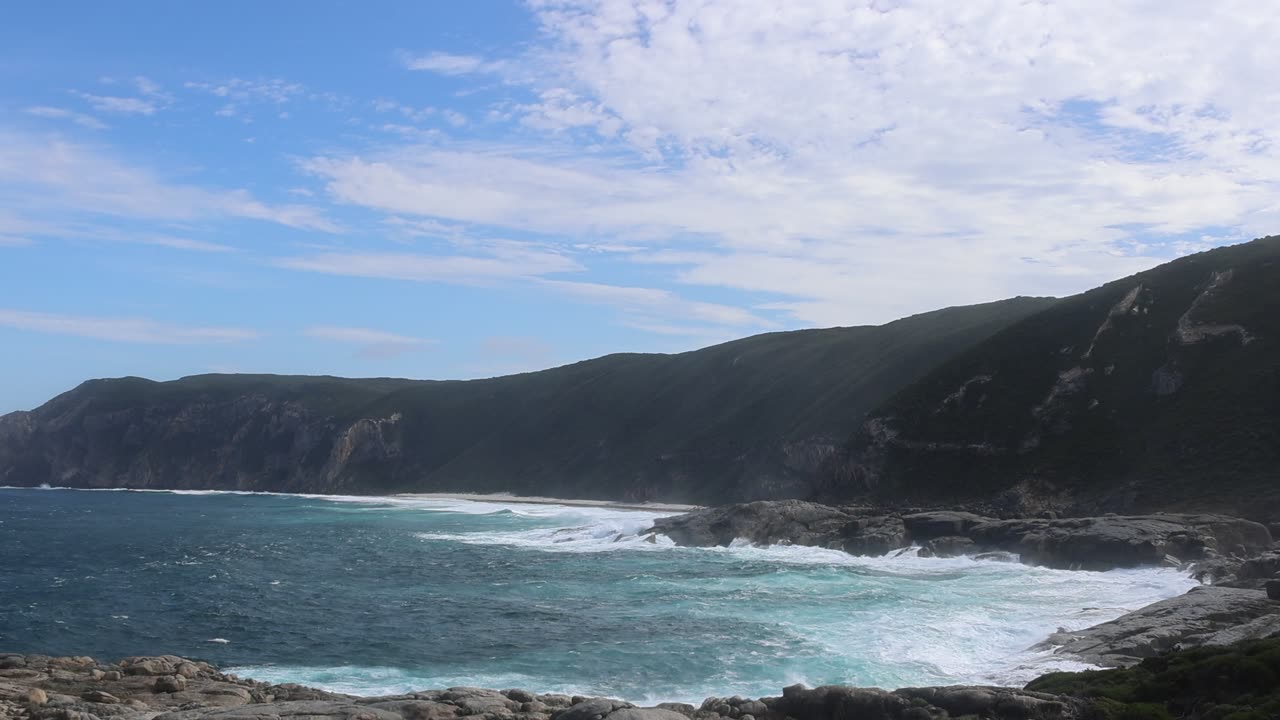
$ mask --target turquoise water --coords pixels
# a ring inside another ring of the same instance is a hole
[[[306,683],[345,692],[373,694],[462,685],[607,695],[639,701],[698,700],[711,695],[771,696],[790,683],[847,683],[888,687],[969,682],[1020,683],[1053,668],[1078,666],[1026,649],[1057,629],[1084,627],[1187,590],[1195,582],[1171,568],[1096,573],[1047,570],[1007,562],[897,557],[855,558],[836,551],[797,547],[693,549],[646,543],[640,535],[656,514],[608,509],[398,498],[369,499],[230,494],[0,489],[0,650],[116,657],[168,653],[203,658],[257,679]]]

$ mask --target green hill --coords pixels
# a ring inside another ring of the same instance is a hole
[[[361,494],[419,490],[496,491],[598,498],[706,502],[806,495],[869,410],[946,359],[1054,302],[1049,299],[1021,298],[983,305],[946,309],[879,326],[770,333],[678,355],[614,355],[540,372],[484,380],[447,382],[246,375],[207,375],[160,383],[137,378],[90,381],[35,410],[0,417],[0,485],[237,489]]]
[[[904,389],[874,411],[852,441],[847,457],[829,472],[822,492],[837,497],[869,496],[929,504],[992,499],[1012,511],[1059,509],[1074,511],[1218,510],[1250,517],[1280,517],[1280,236],[1189,256],[1062,301],[1020,321],[954,357]]]

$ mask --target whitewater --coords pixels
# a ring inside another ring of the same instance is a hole
[[[882,557],[854,557],[839,551],[804,547],[684,548],[645,534],[659,511],[407,496],[381,498],[190,492],[90,492],[0,488],[0,650],[105,657],[171,653],[211,660],[243,676],[370,696],[460,685],[621,697],[636,702],[697,701],[711,695],[767,696],[792,683],[895,687],[965,683],[1019,685],[1045,672],[1086,666],[1031,647],[1055,631],[1083,628],[1186,591],[1197,583],[1175,568],[1152,568],[1090,572],[1052,570],[997,560],[920,558],[911,550]]]

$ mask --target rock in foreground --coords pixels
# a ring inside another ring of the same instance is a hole
[[[271,685],[224,674],[208,664],[171,656],[129,658],[116,664],[104,664],[87,657],[60,658],[0,653],[0,718],[7,720],[416,720],[730,720],[938,720],[961,716],[1009,720],[1072,720],[1085,717],[1076,699],[1006,688],[976,687],[912,688],[889,692],[875,688],[823,687],[810,690],[796,685],[785,689],[782,697],[756,699],[710,697],[699,707],[674,702],[644,709],[620,700],[462,687],[383,697],[355,697],[293,685]]]
[[[1221,587],[1204,586],[1195,588],[1183,595],[1155,603],[1111,621],[1072,633],[1056,633],[1040,646],[1077,657],[1088,663],[1108,667],[1125,667],[1172,650],[1205,646],[1224,646],[1243,641],[1265,638],[1280,633],[1280,603],[1269,599],[1264,591]]]

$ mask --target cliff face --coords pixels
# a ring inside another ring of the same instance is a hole
[[[395,442],[384,439],[384,427],[399,418],[352,418],[301,399],[306,393],[332,391],[325,379],[295,387],[272,387],[269,380],[256,386],[206,381],[204,388],[182,392],[156,392],[163,385],[135,378],[112,381],[91,381],[32,412],[13,413],[0,419],[0,484],[27,485],[45,483],[57,486],[195,489],[206,488],[328,493],[377,491],[355,482],[361,466],[391,461],[399,450]],[[359,393],[374,399],[380,392]]]
[[[939,311],[880,326],[767,334],[681,355],[615,355],[538,373],[466,382],[259,376],[199,376],[162,384],[137,378],[90,381],[35,410],[0,417],[0,485],[264,490],[292,492],[362,494],[421,490],[500,491],[616,499],[708,502],[807,495],[867,411],[950,355],[1053,303],[1050,299],[1024,299]]]
[[[1211,510],[1262,518],[1280,517],[1280,236],[1187,257],[1063,301],[1012,326],[960,354],[901,391],[874,412],[856,434],[845,457],[829,477],[829,493],[941,502],[997,497],[1021,512],[1051,509],[1108,511]]]

